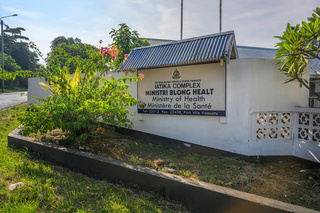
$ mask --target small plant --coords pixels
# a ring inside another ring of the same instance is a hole
[[[130,162],[133,163],[138,163],[139,161],[139,157],[134,155],[131,155]]]
[[[138,104],[138,99],[131,96],[126,82],[136,82],[140,80],[144,77],[142,73],[136,78],[125,77],[117,79],[112,75],[107,76],[108,72],[114,68],[114,61],[117,57],[118,51],[116,47],[101,47],[100,50],[87,46],[86,50],[90,59],[83,59],[80,57],[69,57],[67,62],[62,69],[58,58],[51,58],[45,71],[44,75],[48,84],[42,83],[43,89],[47,91],[50,95],[43,99],[37,99],[43,103],[40,105],[30,105],[29,110],[19,115],[19,120],[23,125],[23,134],[28,135],[32,133],[46,133],[55,129],[60,129],[64,132],[67,132],[69,140],[84,143],[88,136],[102,133],[100,126],[101,121],[120,127],[132,128],[132,123],[128,117],[130,111],[126,108]],[[71,79],[68,68],[70,64],[76,64],[76,71]],[[64,56],[69,56],[66,52]]]

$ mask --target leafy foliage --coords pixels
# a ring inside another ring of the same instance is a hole
[[[51,46],[50,47],[52,52],[56,47],[58,47],[62,44],[71,45],[75,45],[82,44],[81,40],[79,38],[75,38],[75,39],[71,37],[67,38],[63,36],[59,36],[57,37],[51,42]]]
[[[57,59],[59,64],[60,63],[61,68],[67,65],[69,66],[69,71],[70,73],[74,73],[76,69],[76,64],[68,62],[69,56],[77,57],[81,57],[83,59],[89,59],[89,55],[86,50],[86,46],[90,46],[92,48],[96,48],[92,46],[91,45],[82,43],[80,39],[79,38],[75,38],[75,39],[71,37],[67,38],[63,36],[57,36],[51,43],[51,51],[48,55],[47,59],[46,60],[48,64],[49,67],[53,63],[53,67],[56,62]],[[65,55],[66,52],[69,55]]]
[[[130,32],[130,28],[121,23],[121,27],[118,31],[114,30],[112,36],[115,42],[109,47],[101,47],[100,50],[93,46],[82,43],[80,39],[67,38],[60,36],[53,40],[51,44],[51,52],[47,60],[47,67],[42,73],[49,85],[42,84],[43,88],[51,95],[43,99],[37,98],[43,105],[31,105],[28,111],[22,114],[19,119],[24,126],[23,131],[26,135],[39,132],[44,133],[56,129],[60,129],[68,134],[69,141],[85,142],[87,137],[99,133],[100,123],[102,121],[118,127],[131,127],[132,123],[128,117],[129,113],[128,107],[138,104],[138,100],[130,95],[128,88],[127,82],[136,82],[144,77],[141,73],[137,78],[124,77],[115,79],[112,74],[107,77],[107,73],[111,70],[116,70],[122,61],[120,57],[124,58],[126,52],[135,47],[147,44],[146,42],[142,41],[136,31]],[[35,45],[31,42],[31,46],[39,52]],[[73,73],[73,77],[69,76]]]
[[[25,78],[39,76],[41,76],[41,73],[35,73],[31,71],[16,71],[11,73],[9,72],[4,71],[4,74],[0,73],[0,79],[9,80],[14,80],[18,77]]]
[[[0,110],[0,172],[1,176],[0,181],[1,185],[0,190],[0,212],[103,212],[186,212],[190,212],[180,204],[172,203],[162,197],[160,193],[155,193],[124,187],[122,183],[114,184],[110,183],[105,180],[98,180],[62,167],[44,160],[34,153],[28,152],[25,148],[24,150],[12,149],[12,147],[8,146],[7,135],[15,129],[19,124],[15,114],[26,110],[26,105]],[[23,182],[24,186],[13,191],[8,190],[9,184]]]
[[[5,83],[6,88],[10,88],[19,87],[27,88],[28,86],[27,81],[21,74],[22,69],[10,55],[4,54],[4,67],[5,71],[3,77],[1,71],[1,79],[5,79],[6,80]]]
[[[4,70],[8,71],[6,72],[12,72],[19,71],[23,70],[21,68],[11,56],[4,53]]]
[[[39,67],[38,63],[39,59],[37,54],[29,50],[29,48],[28,44],[29,38],[22,35],[22,32],[26,30],[23,27],[11,28],[7,25],[5,25],[4,34],[4,52],[12,57],[16,62],[22,69],[23,70],[27,70],[38,71],[36,70],[40,68]]]
[[[287,78],[285,83],[291,82],[296,80],[300,83],[300,87],[304,86],[310,90],[307,79],[303,79],[303,75],[307,72],[306,68],[311,59],[320,59],[319,55],[320,47],[320,8],[316,8],[311,18],[308,18],[308,22],[303,21],[301,25],[299,23],[293,28],[288,22],[286,32],[284,32],[282,36],[274,36],[280,40],[275,47],[279,47],[275,59],[282,59],[277,63],[282,65],[280,71],[284,73]]]
[[[1,70],[0,78],[5,80],[5,88],[11,88],[20,87],[27,88],[28,84],[27,76],[33,76],[35,75],[30,73],[35,72],[40,72],[40,66],[38,63],[39,59],[36,53],[29,50],[29,46],[27,42],[30,39],[22,35],[22,33],[26,29],[19,27],[15,28],[11,28],[7,25],[5,25],[4,34],[4,74]],[[22,70],[26,70],[23,74]]]
[[[110,46],[115,46],[119,48],[119,54],[115,62],[116,66],[116,68],[118,68],[126,57],[126,55],[130,53],[133,48],[145,46],[149,45],[148,41],[147,40],[143,40],[139,37],[139,33],[135,30],[131,31],[129,27],[124,23],[118,25],[121,27],[118,30],[114,29],[111,30],[109,34],[110,34],[112,39],[113,39],[113,44]]]
[[[51,60],[50,69],[45,70],[44,75],[49,85],[42,84],[47,92],[51,95],[42,100],[42,105],[31,105],[28,111],[22,114],[19,119],[24,126],[23,133],[27,135],[40,131],[42,133],[56,129],[61,129],[68,134],[69,139],[81,142],[85,142],[88,136],[96,134],[96,130],[99,129],[100,120],[119,127],[131,127],[132,123],[128,117],[129,111],[127,108],[138,103],[137,99],[132,97],[126,83],[141,80],[141,76],[134,78],[125,77],[117,79],[112,75],[106,76],[109,70],[113,68],[114,56],[110,54],[101,54],[98,49],[85,45],[86,51],[90,58],[86,59],[79,57],[74,57],[62,49],[61,50],[67,60],[66,64],[62,68],[57,54]],[[72,78],[70,76],[69,64],[76,64],[76,70]]]

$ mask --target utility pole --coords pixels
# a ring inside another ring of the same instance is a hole
[[[3,20],[1,20],[1,44],[2,50],[1,48],[2,58],[2,92],[4,92],[4,43],[3,28]]]
[[[183,36],[183,0],[181,0],[181,29],[180,40],[182,40]]]
[[[1,48],[2,56],[2,92],[4,92],[4,40],[3,25],[3,20],[1,19],[14,16],[17,16],[17,14],[12,14],[14,15],[5,16],[0,18],[1,22],[1,38],[2,36],[1,40],[2,50]]]
[[[219,31],[221,34],[222,28],[222,0],[220,0],[220,10],[219,14],[220,18]]]

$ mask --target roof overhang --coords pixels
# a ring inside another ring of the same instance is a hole
[[[148,69],[166,67],[190,65],[196,64],[221,62],[220,60],[238,59],[238,54],[235,39],[234,31],[225,32],[198,37],[175,41],[164,44],[136,48],[131,51],[127,58],[122,64],[119,69],[119,71],[138,69]]]

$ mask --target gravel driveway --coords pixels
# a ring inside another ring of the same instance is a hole
[[[6,108],[21,104],[27,102],[27,92],[24,92],[24,95],[21,96],[21,93],[23,92],[14,92],[12,93],[1,93],[0,96],[0,110]]]

